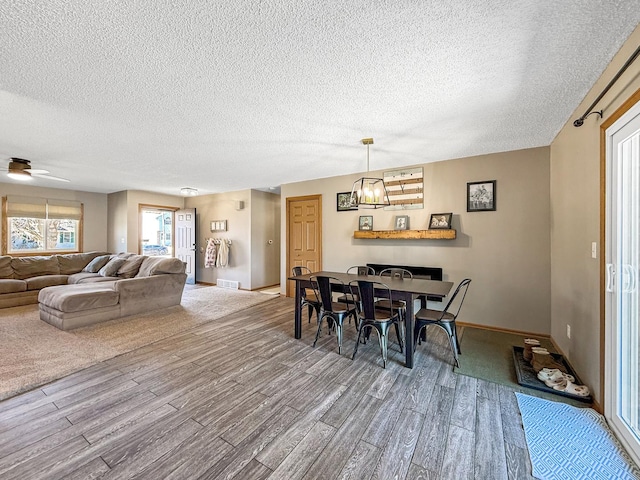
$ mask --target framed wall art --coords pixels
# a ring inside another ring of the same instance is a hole
[[[384,208],[384,210],[403,210],[424,208],[424,189],[423,168],[420,167],[384,172],[383,178],[386,188],[390,205]]]
[[[405,215],[400,215],[402,216],[396,216],[395,219],[395,230],[408,230],[409,228],[409,216]]]
[[[358,210],[358,207],[351,204],[351,192],[342,192],[337,194],[337,211],[343,211]]]
[[[496,180],[491,181],[471,182],[467,183],[467,212],[490,211],[496,211]]]
[[[227,220],[215,220],[210,222],[210,229],[212,232],[217,231],[227,231]]]
[[[452,213],[435,213],[430,215],[429,225],[428,228],[431,229],[451,229]]]
[[[373,228],[373,216],[369,215],[367,216],[360,216],[359,219],[359,230],[372,230]]]

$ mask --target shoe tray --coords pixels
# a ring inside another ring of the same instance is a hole
[[[580,396],[553,389],[537,378],[537,375],[530,363],[525,360],[523,356],[524,347],[517,346],[513,346],[513,356],[518,384],[523,386],[541,391],[547,392],[573,399],[587,403],[592,403],[592,396]],[[575,377],[575,383],[581,385],[582,383],[579,378],[568,363],[564,359],[563,355],[549,352],[554,360],[564,365],[568,373]]]

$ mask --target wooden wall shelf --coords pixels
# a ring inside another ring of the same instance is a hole
[[[425,239],[452,240],[456,238],[456,229],[434,229],[432,230],[391,230],[373,231],[363,230],[354,231],[354,239]]]

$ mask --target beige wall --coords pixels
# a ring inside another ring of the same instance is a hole
[[[22,184],[0,183],[0,196],[13,195],[20,195],[44,198],[80,201],[83,205],[84,212],[83,231],[83,251],[107,251],[107,195],[96,193],[40,187]]]
[[[108,226],[107,230],[108,244],[108,252],[128,252],[127,235],[127,217],[128,213],[127,208],[127,191],[113,193],[108,195]]]
[[[360,175],[346,176],[282,185],[282,238],[286,238],[286,197],[321,194],[323,198],[323,269],[343,271],[352,265],[370,262],[442,267],[446,279],[457,283],[468,276],[473,280],[460,321],[528,332],[548,334],[550,330],[550,299],[549,150],[547,147],[424,164],[425,190],[425,209],[403,211],[365,210],[336,212],[336,192],[351,191],[352,182]],[[371,214],[374,218],[374,230],[393,229],[394,215],[409,214],[411,229],[427,229],[429,213],[453,212],[453,226],[458,232],[457,240],[355,240],[352,232],[358,228],[358,215]],[[497,211],[466,213],[466,182],[497,179]],[[286,277],[286,246],[283,241],[281,265],[281,285]]]
[[[251,210],[251,288],[255,289],[279,284],[280,278],[280,195],[256,190],[252,190],[250,206]]]
[[[240,282],[240,289],[251,289],[251,208],[250,204],[251,190],[242,190],[233,192],[192,197],[186,198],[185,208],[195,208],[197,221],[197,251],[196,281],[215,284],[218,278]],[[222,268],[204,268],[204,252],[209,237],[224,238],[232,240],[229,266]],[[212,220],[227,220],[227,232],[210,232],[210,224]],[[236,209],[238,201],[245,201],[245,207],[241,210]]]
[[[603,120],[594,115],[588,117],[580,129],[571,125],[575,119],[581,116],[627,60],[640,43],[640,26],[628,40],[551,144],[551,261],[551,334],[581,376],[582,380],[591,387],[597,400],[601,401],[600,363],[602,354],[600,347],[600,258],[602,246],[599,241],[600,235],[600,126]],[[594,109],[599,110],[604,109],[604,119],[608,118],[616,109],[640,87],[640,60],[636,60]],[[598,242],[598,259],[591,259],[591,242]],[[567,338],[566,331],[567,324],[571,325],[571,339]]]

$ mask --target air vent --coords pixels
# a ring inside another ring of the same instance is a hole
[[[239,289],[239,282],[237,281],[228,280],[222,279],[218,279],[216,283],[217,286],[222,288],[233,289]]]

